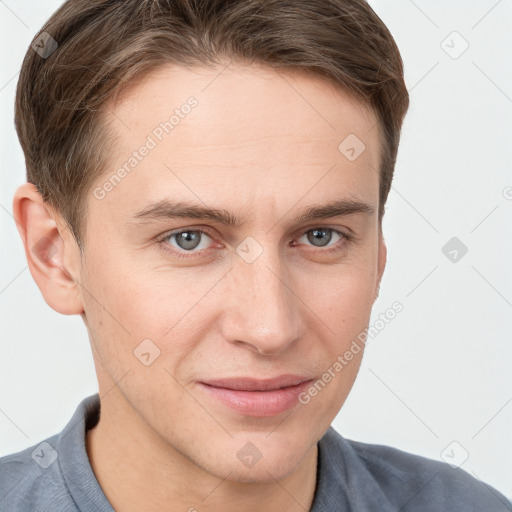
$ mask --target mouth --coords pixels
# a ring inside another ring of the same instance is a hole
[[[297,404],[299,395],[313,382],[313,378],[296,375],[282,375],[271,379],[258,379],[238,377],[197,382],[198,388],[211,399],[244,416],[261,417],[275,416],[289,410]]]

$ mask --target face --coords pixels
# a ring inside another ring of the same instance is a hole
[[[133,422],[143,439],[154,439],[164,452],[177,453],[212,474],[238,481],[267,481],[290,474],[329,427],[349,393],[360,364],[362,349],[339,371],[335,365],[368,324],[385,261],[385,247],[379,235],[378,196],[379,137],[376,116],[351,97],[323,81],[298,73],[243,67],[187,70],[170,66],[153,73],[109,107],[107,121],[114,134],[109,170],[96,181],[88,198],[84,256],[79,271],[85,320],[92,345],[104,407]],[[204,217],[183,206],[218,212]],[[317,209],[335,203],[338,209]],[[303,215],[315,208],[316,217]],[[116,382],[119,392],[108,392]]]

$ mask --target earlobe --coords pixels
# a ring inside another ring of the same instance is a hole
[[[72,275],[78,275],[80,259],[77,245],[64,223],[57,225],[57,216],[52,208],[44,202],[41,195],[33,184],[25,183],[16,190],[13,201],[13,212],[17,227],[23,242],[28,265],[31,273],[48,305],[57,312],[68,315],[83,313],[83,307],[79,285]]]

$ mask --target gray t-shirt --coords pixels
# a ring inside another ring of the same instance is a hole
[[[355,511],[360,512],[428,512],[500,512],[512,510],[511,504],[503,494],[476,479],[460,468],[456,469],[447,464],[411,454],[387,446],[367,444],[346,439],[330,427],[318,444],[317,484],[311,512]],[[113,512],[112,508],[93,473],[85,446],[86,430],[93,428],[99,420],[100,404],[99,395],[95,394],[84,399],[63,431],[25,450],[0,458],[0,512]]]

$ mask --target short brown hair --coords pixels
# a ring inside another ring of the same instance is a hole
[[[384,207],[391,185],[403,119],[408,108],[409,99],[403,76],[403,63],[398,49],[389,31],[365,0],[67,0],[50,18],[35,37],[24,58],[16,91],[15,125],[26,160],[27,181],[35,184],[45,200],[61,214],[71,230],[81,250],[88,194],[92,184],[106,169],[109,152],[109,132],[102,120],[102,108],[119,94],[124,87],[165,64],[211,66],[225,59],[243,63],[250,62],[278,68],[303,70],[333,82],[373,109],[379,119],[382,147],[379,187],[379,222],[384,214]]]

